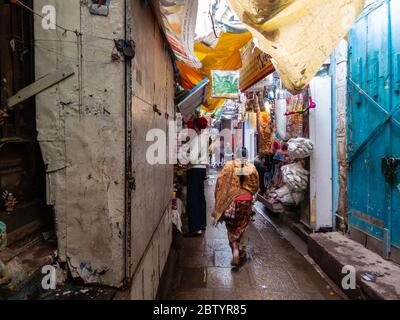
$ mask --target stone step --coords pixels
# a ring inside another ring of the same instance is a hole
[[[367,249],[358,243],[337,232],[331,232],[329,233],[319,233],[311,234],[309,239],[308,248],[309,254],[329,277],[352,299],[368,299],[391,300],[396,300],[400,299],[400,266],[390,261],[385,260],[380,256]],[[342,273],[343,266],[353,266],[356,272],[356,289],[349,289],[345,290],[342,286],[342,280],[348,272]],[[366,281],[361,276],[366,272],[377,275],[375,281]]]

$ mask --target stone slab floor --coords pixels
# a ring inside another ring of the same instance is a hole
[[[290,243],[279,235],[274,228],[263,216],[255,215],[244,237],[247,244],[248,261],[238,270],[232,269],[230,264],[231,254],[224,225],[219,224],[217,228],[211,225],[211,217],[204,236],[196,238],[188,238],[178,237],[178,265],[174,279],[174,283],[167,295],[167,299],[188,300],[214,299],[219,300],[229,299],[236,300],[312,300],[340,299],[320,275]],[[206,183],[207,217],[210,217],[214,207],[214,192],[216,177],[216,172],[211,172]]]

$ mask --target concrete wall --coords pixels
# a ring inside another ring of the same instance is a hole
[[[149,165],[146,160],[146,149],[153,142],[146,142],[146,135],[149,129],[158,128],[168,133],[168,121],[173,120],[174,110],[174,88],[173,67],[171,59],[166,49],[166,44],[162,36],[156,17],[148,5],[144,5],[139,1],[131,1],[132,9],[132,36],[136,44],[136,56],[133,63],[133,99],[132,104],[133,126],[133,175],[137,184],[132,199],[132,244],[131,271],[134,275],[132,291],[132,298],[140,298],[150,299],[155,297],[162,271],[166,261],[172,239],[171,218],[169,214],[169,207],[173,184],[173,166],[165,164]],[[161,112],[161,116],[152,110],[155,103]],[[169,120],[165,118],[165,113],[169,113]]]
[[[338,197],[337,202],[337,214],[343,218],[340,222],[342,230],[347,223],[347,196],[348,174],[347,151],[347,81],[347,55],[348,45],[346,40],[342,40],[339,44],[335,51],[335,64],[336,62],[335,71],[335,89],[336,113],[336,154],[339,183]]]
[[[314,145],[314,150],[310,158],[310,216],[309,223],[316,232],[323,228],[331,228],[333,220],[332,211],[332,174],[331,170],[332,166],[332,119],[331,76],[318,76],[313,78],[310,83],[311,93],[313,100],[318,107],[309,111],[309,136]]]

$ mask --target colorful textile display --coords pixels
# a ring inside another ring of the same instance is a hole
[[[253,92],[249,92],[244,95],[243,104],[243,108],[245,111],[246,112],[256,112],[260,109],[259,102],[260,104],[258,96]]]
[[[266,111],[262,112],[259,112],[258,115],[258,135],[259,138],[258,143],[258,149],[259,153],[266,154],[272,154],[273,134],[271,124],[271,120],[270,113]]]
[[[304,117],[303,113],[297,113],[304,109],[304,101],[302,93],[297,95],[289,95],[286,99],[287,108],[286,106],[286,112],[292,114],[287,116],[287,120],[286,131],[287,136],[286,137],[287,139],[301,137],[303,134],[303,121]]]

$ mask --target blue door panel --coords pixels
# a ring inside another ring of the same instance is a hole
[[[392,244],[400,248],[400,169],[398,169],[394,184],[394,188],[392,190],[392,219],[391,223],[392,231]],[[392,133],[394,141],[393,146],[393,156],[400,159],[400,127],[392,125],[393,129],[392,128]]]
[[[400,171],[396,176],[393,183],[389,183],[383,172],[382,160],[386,157],[400,158],[400,109],[397,114],[391,114],[400,103],[400,0],[385,1],[381,6],[360,17],[349,33],[349,88],[348,111],[349,197],[349,224],[379,239],[384,239],[384,232],[389,233],[389,240],[393,245],[400,246]],[[394,121],[399,121],[399,127]],[[360,88],[367,94],[361,93]]]
[[[391,0],[391,28],[392,32],[391,36],[392,52],[392,69],[393,67],[392,78],[393,82],[392,89],[392,110],[396,109],[400,104],[400,1],[395,1]],[[392,219],[391,223],[392,231],[392,244],[400,248],[400,167],[397,173],[392,191]],[[392,130],[392,153],[393,157],[400,158],[400,126],[392,122],[391,124]],[[400,111],[394,115],[395,120],[400,124]]]
[[[350,57],[349,72],[354,81],[360,84],[360,86],[365,88],[366,82],[366,72],[365,68],[367,41],[366,42],[367,32],[367,25],[366,20],[362,19],[358,24],[359,24],[358,28],[352,29],[350,32],[349,37],[355,45],[349,44],[350,48]],[[366,109],[361,107],[365,104],[365,97],[356,90],[350,92],[350,106],[352,111],[349,115],[350,119],[350,129],[349,133],[351,138],[349,147],[350,151],[354,151],[359,147],[359,143],[367,138],[368,134],[367,126],[368,122]],[[356,130],[352,130],[353,127]]]

